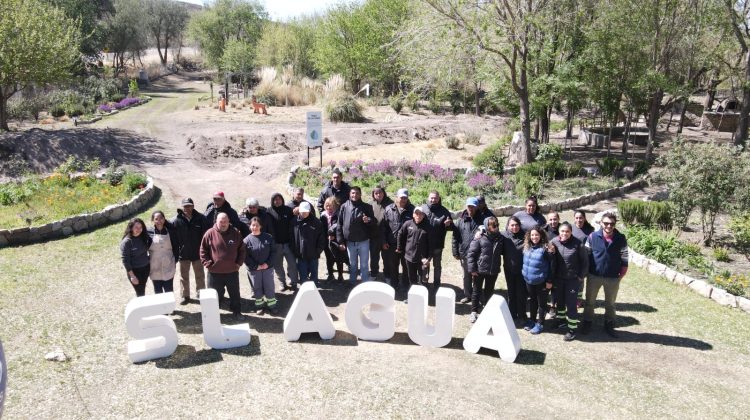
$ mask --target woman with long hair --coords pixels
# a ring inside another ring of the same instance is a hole
[[[145,295],[145,290],[150,271],[150,262],[148,252],[152,242],[146,231],[146,226],[142,219],[138,218],[133,218],[128,223],[125,229],[120,245],[121,259],[129,280],[138,297]]]
[[[524,240],[523,263],[522,273],[530,299],[530,318],[524,328],[534,334],[540,334],[543,329],[543,324],[547,310],[547,303],[549,292],[553,285],[554,271],[553,257],[547,250],[547,237],[543,228],[535,226],[526,233]]]

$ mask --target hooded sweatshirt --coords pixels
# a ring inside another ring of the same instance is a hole
[[[491,233],[488,226],[488,219],[484,219],[484,229],[482,235],[477,239],[472,240],[467,255],[468,272],[475,273],[494,275],[499,274],[501,267],[501,259],[503,252],[504,241],[502,236],[499,232]]]
[[[274,235],[273,233],[274,239],[277,244],[286,244],[290,243],[292,225],[294,216],[290,207],[284,204],[282,195],[276,191],[271,198],[271,205],[266,212],[271,216]],[[282,198],[282,204],[278,207],[273,205],[274,201],[276,197]]]

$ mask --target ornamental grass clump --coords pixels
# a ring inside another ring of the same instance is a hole
[[[363,122],[365,119],[363,113],[363,107],[353,95],[345,94],[347,95],[339,95],[331,99],[326,105],[325,109],[328,119],[333,122]]]

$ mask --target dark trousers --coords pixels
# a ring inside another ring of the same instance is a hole
[[[468,269],[467,261],[465,258],[461,258],[460,262],[463,270],[463,289],[464,297],[471,299],[473,292],[472,281],[472,277]]]
[[[443,248],[433,250],[432,254],[432,258],[431,262],[433,267],[433,284],[436,291],[440,287],[441,283],[442,264],[442,260]]]
[[[370,263],[369,265],[371,276],[374,277],[378,275],[380,271],[380,262],[382,250],[382,243],[380,240],[372,239],[370,241]]]
[[[526,320],[526,309],[527,293],[526,284],[521,274],[508,274],[506,271],[505,276],[507,287],[508,297],[507,301],[511,315],[514,319]]]
[[[399,280],[399,264],[402,268],[402,272],[405,274],[407,273],[405,257],[403,257],[403,253],[399,254],[395,252],[395,248],[393,247],[387,250],[383,250],[381,254],[383,258],[384,268],[384,275],[392,280],[392,286],[397,289],[400,285]]]
[[[495,284],[498,276],[497,274],[493,275],[479,273],[477,276],[473,277],[473,289],[471,307],[471,312],[479,312],[480,308],[484,307],[494,292]]]
[[[545,315],[547,311],[548,291],[545,284],[547,283],[543,282],[535,285],[526,284],[526,288],[530,298],[529,312],[531,320],[536,322],[543,323],[545,319]]]
[[[128,276],[128,281],[134,289],[137,297],[145,296],[146,286],[147,281],[150,273],[150,265],[145,265],[147,266],[132,269],[135,276],[138,280],[138,285],[134,285],[130,280],[129,275],[125,274]]]
[[[152,280],[155,294],[173,292],[173,279],[165,280]]]
[[[415,262],[406,261],[407,270],[409,282],[411,285],[418,284],[425,284],[427,280],[425,277],[425,271],[423,267],[421,262]]]
[[[339,276],[343,276],[343,264],[344,266],[343,260],[339,258],[331,251],[330,247],[326,247],[324,250],[326,261],[327,273],[332,276],[334,273],[334,266],[338,272]]]
[[[308,259],[298,258],[297,261],[297,268],[299,275],[299,280],[301,284],[307,281],[313,281],[317,287],[318,281],[318,272],[319,258],[312,258]]]
[[[578,294],[581,289],[582,282],[577,279],[568,279],[559,281],[555,288],[557,314],[556,318],[562,321],[567,321],[568,330],[574,334],[577,329],[579,321],[579,316],[577,308],[577,300]]]
[[[229,295],[230,305],[229,303],[230,309],[233,313],[239,313],[241,309],[240,295],[239,276],[239,272],[225,273],[214,273],[208,272],[208,287],[215,289],[220,297],[224,295],[224,289],[226,288]]]

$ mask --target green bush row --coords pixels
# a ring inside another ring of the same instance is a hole
[[[490,174],[494,174],[499,176],[503,174],[505,158],[503,149],[512,141],[512,134],[506,134],[496,142],[491,144],[475,156],[472,161],[473,165],[478,171]]]
[[[617,206],[621,219],[626,226],[632,226],[639,225],[647,228],[654,227],[658,227],[664,229],[668,229],[672,227],[671,210],[669,203],[665,202],[642,201],[642,200],[631,199],[620,201]]]

